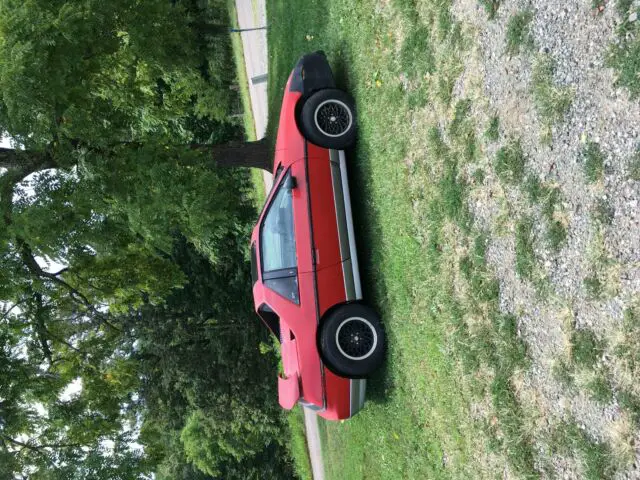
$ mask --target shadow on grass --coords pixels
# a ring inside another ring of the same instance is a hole
[[[382,322],[386,329],[387,337],[389,333],[384,316],[383,300],[386,290],[385,279],[378,274],[373,260],[374,256],[372,247],[373,239],[378,238],[381,227],[377,213],[369,201],[371,197],[367,184],[367,179],[371,174],[366,146],[360,144],[357,149],[352,149],[346,153],[349,164],[349,182],[352,195],[352,204],[359,264],[362,282],[363,296],[366,302],[382,315]],[[367,387],[368,391],[367,398],[378,403],[386,403],[394,383],[390,373],[389,354],[387,350],[385,360],[381,367],[371,376]]]

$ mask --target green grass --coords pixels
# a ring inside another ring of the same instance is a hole
[[[602,342],[598,340],[594,333],[590,330],[586,329],[580,329],[572,331],[571,342],[571,360],[578,366],[584,368],[593,368],[600,358],[604,350]]]
[[[562,424],[557,427],[552,441],[552,447],[554,451],[563,455],[573,456],[578,458],[583,467],[583,472],[584,478],[591,480],[602,480],[612,478],[616,470],[616,460],[610,448],[606,443],[600,442],[592,438],[573,421],[569,421]]]
[[[512,184],[518,184],[522,182],[525,174],[525,156],[520,141],[512,140],[509,144],[500,148],[497,152],[494,167],[499,178],[503,183]]]
[[[486,12],[490,20],[494,20],[502,0],[477,0],[482,5]]]
[[[251,178],[253,189],[254,201],[259,212],[261,210],[265,203],[267,195],[262,170],[256,169],[251,169]]]
[[[607,60],[608,65],[616,70],[616,85],[622,86],[627,88],[633,98],[637,98],[640,94],[640,76],[637,75],[640,70],[640,21],[630,22],[628,20],[630,13],[634,11],[632,4],[632,0],[621,0],[617,2],[618,11],[621,21],[617,29],[617,41],[612,43],[609,49],[609,54]],[[635,8],[635,11],[640,14],[640,8]]]
[[[553,377],[568,390],[573,390],[575,387],[575,374],[573,366],[571,363],[563,359],[557,359],[554,364],[552,371]]]
[[[541,204],[541,212],[547,226],[546,236],[548,244],[552,250],[558,250],[564,243],[567,237],[568,233],[560,207],[561,194],[559,188],[554,186],[550,186],[541,182],[538,177],[534,175],[530,175],[525,181],[524,190],[532,204]]]
[[[547,233],[547,239],[550,247],[554,250],[559,250],[561,246],[565,243],[568,233],[567,229],[563,222],[559,220],[554,220],[549,223]]]
[[[640,150],[636,151],[631,160],[629,168],[629,179],[636,181],[640,181]]]
[[[291,411],[286,413],[288,426],[290,435],[288,442],[289,450],[294,461],[294,468],[299,480],[313,480],[313,475],[309,455],[304,423],[304,414],[302,408],[298,406]]]
[[[525,182],[524,189],[527,194],[529,199],[532,203],[536,204],[540,202],[549,195],[549,189],[542,183],[536,175],[529,175]]]
[[[516,272],[520,277],[530,279],[532,278],[536,262],[535,251],[534,253],[533,221],[529,217],[521,220],[516,224],[515,241],[516,265]]]
[[[431,34],[428,28],[421,26],[412,30],[409,36],[405,39],[400,52],[400,65],[403,71],[406,72],[410,79],[420,78],[427,74],[433,73],[435,66],[435,61],[431,39]]]
[[[474,134],[478,131],[473,101],[454,98],[453,86],[462,72],[470,44],[450,11],[450,1],[423,2],[418,10],[414,0],[395,0],[381,8],[392,8],[395,14],[387,17],[376,14],[377,4],[371,0],[302,3],[293,10],[286,0],[271,0],[268,4],[270,59],[269,130],[274,133],[281,101],[281,88],[297,58],[305,52],[323,48],[332,64],[338,85],[354,94],[359,114],[357,147],[348,153],[352,196],[365,299],[381,313],[388,336],[387,362],[368,384],[368,402],[364,410],[348,422],[321,422],[327,479],[475,478],[480,471],[489,477],[508,464],[515,477],[536,477],[536,448],[524,421],[536,413],[522,404],[514,381],[528,366],[526,347],[518,331],[518,318],[500,312],[500,285],[486,262],[487,237],[476,224],[468,206],[472,182],[479,180],[468,173],[483,156]],[[524,155],[519,159],[506,161],[503,177],[524,176]],[[487,416],[475,420],[470,413],[471,405],[488,399]],[[406,91],[402,78],[411,79]],[[427,110],[434,115],[416,117]]]
[[[602,225],[609,226],[613,221],[615,211],[610,202],[604,199],[600,198],[596,202],[592,212],[593,217],[596,221]]]
[[[571,105],[573,97],[573,91],[570,87],[558,85],[554,80],[555,63],[552,57],[548,54],[541,53],[536,58],[533,65],[532,76],[532,93],[536,110],[545,130],[542,133],[543,139],[550,139],[550,134],[551,126],[555,123],[561,121]]]
[[[506,39],[506,52],[512,56],[524,51],[531,51],[534,47],[534,40],[530,30],[530,24],[533,19],[533,11],[529,10],[524,10],[513,15],[509,20],[507,24]]]
[[[486,174],[484,170],[480,168],[478,168],[473,172],[472,176],[473,180],[476,185],[480,185],[483,184],[486,177]]]
[[[499,139],[500,131],[500,121],[498,116],[494,115],[491,119],[487,128],[485,132],[485,136],[488,140],[492,141],[496,141]]]
[[[586,386],[590,396],[592,399],[602,404],[609,404],[614,398],[614,394],[610,380],[606,374],[602,372],[597,372],[594,377]]]
[[[583,149],[582,154],[584,161],[583,166],[585,175],[589,183],[594,183],[603,179],[604,172],[604,155],[598,143],[588,141]]]

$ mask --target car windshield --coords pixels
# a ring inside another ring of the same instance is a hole
[[[263,221],[261,229],[261,259],[263,272],[294,268],[296,267],[296,256],[293,217],[293,210],[291,189],[285,187],[290,173],[280,183],[279,190],[271,203]]]

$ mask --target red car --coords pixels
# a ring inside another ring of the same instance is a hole
[[[347,175],[347,161],[343,150],[354,143],[356,126],[354,102],[348,94],[335,88],[332,72],[323,51],[303,56],[297,64],[286,83],[279,124],[274,163],[274,185],[252,234],[251,247],[254,303],[257,314],[280,340],[284,375],[278,378],[279,403],[288,410],[299,403],[326,418],[334,420],[349,418],[363,407],[366,383],[365,377],[379,366],[384,357],[385,337],[378,315],[363,303]]]

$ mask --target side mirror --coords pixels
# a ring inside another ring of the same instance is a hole
[[[284,187],[285,189],[290,191],[294,189],[298,186],[296,177],[292,176],[290,176],[285,180]]]

